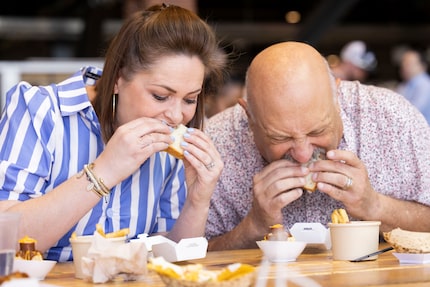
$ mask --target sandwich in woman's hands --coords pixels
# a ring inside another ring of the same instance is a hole
[[[304,166],[308,167],[312,162],[316,162],[316,161],[325,159],[325,152],[323,149],[319,149],[319,148],[314,150],[312,157]],[[317,184],[312,179],[313,174],[311,171],[306,177],[306,182],[304,186],[303,185],[303,189],[308,191],[309,192],[314,192],[316,189]]]
[[[184,151],[181,146],[181,142],[183,141],[183,136],[186,132],[187,131],[187,127],[185,125],[181,124],[179,124],[170,135],[174,137],[174,142],[167,147],[166,152],[179,159],[183,159],[184,155]]]

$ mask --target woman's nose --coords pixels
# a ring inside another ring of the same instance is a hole
[[[182,123],[183,117],[182,109],[181,107],[181,103],[176,101],[172,103],[167,110],[166,109],[165,115],[168,121],[168,122],[177,124]]]

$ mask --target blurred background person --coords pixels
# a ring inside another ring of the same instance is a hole
[[[357,80],[363,82],[367,80],[370,74],[370,73],[374,72],[377,66],[377,60],[375,55],[372,51],[368,50],[367,45],[362,41],[352,41],[344,45],[340,53],[340,57],[339,61],[332,63],[334,62],[329,61],[332,70],[335,77],[344,80]]]
[[[218,93],[206,97],[205,109],[206,111],[206,117],[209,118],[225,109],[234,105],[237,103],[239,98],[243,97],[244,91],[244,80],[242,76],[236,75],[230,75],[224,83],[223,87],[219,88]]]
[[[427,71],[428,65],[424,53],[418,49],[412,48],[408,48],[403,53],[400,59],[399,66],[399,74],[401,81],[397,88],[397,92],[401,94],[422,112],[428,123],[430,123],[430,77]]]

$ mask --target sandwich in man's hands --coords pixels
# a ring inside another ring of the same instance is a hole
[[[183,159],[184,155],[184,151],[181,146],[181,142],[183,141],[183,136],[187,130],[186,126],[182,124],[179,124],[170,135],[174,137],[174,142],[168,146],[168,147],[165,151],[172,155],[173,156],[179,159]]]
[[[316,161],[325,159],[325,152],[323,149],[319,149],[319,148],[314,150],[312,157],[304,166],[308,167],[312,162],[316,162]],[[306,177],[306,182],[304,186],[303,185],[303,189],[308,191],[309,192],[313,192],[316,190],[317,184],[312,179],[313,174],[311,171]]]

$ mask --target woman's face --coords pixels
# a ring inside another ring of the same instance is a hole
[[[193,117],[196,111],[197,104],[197,100],[202,90],[205,68],[200,59],[194,56],[180,55],[173,55],[171,56],[165,56],[159,59],[150,70],[136,73],[130,81],[126,81],[123,77],[119,78],[115,87],[115,93],[118,94],[118,103],[116,108],[117,122],[119,126],[140,117],[147,117],[154,118],[165,121],[169,126],[176,126],[180,124],[187,124]]]

